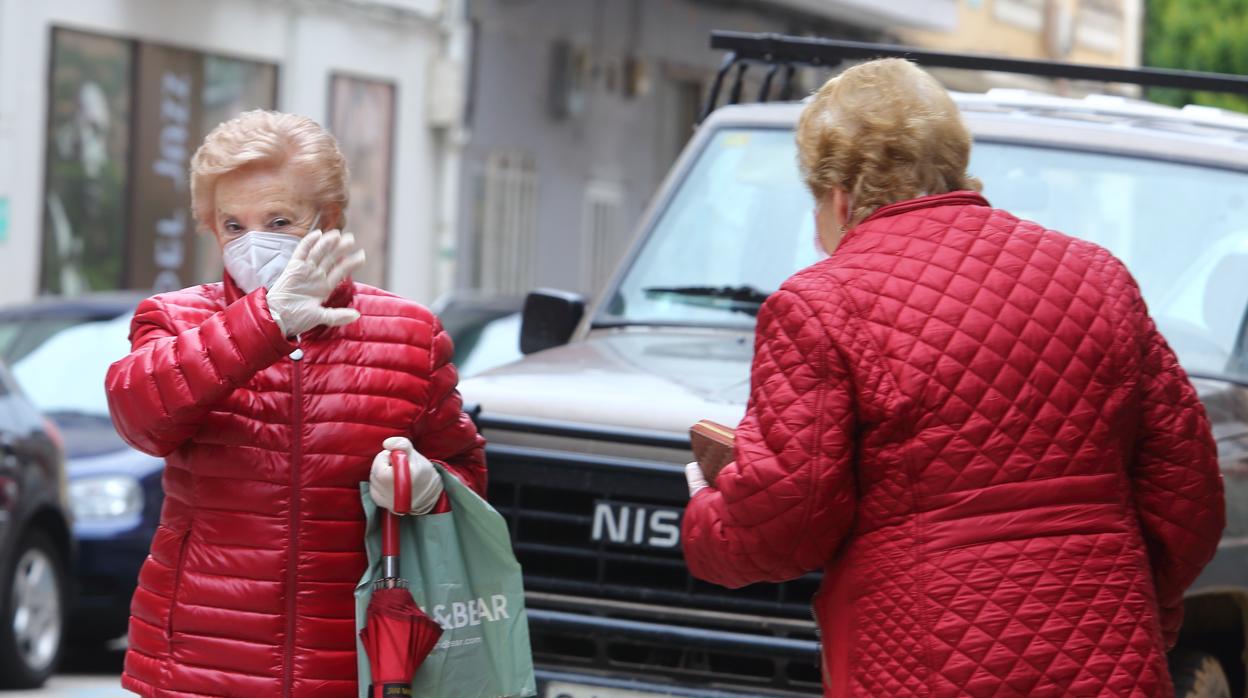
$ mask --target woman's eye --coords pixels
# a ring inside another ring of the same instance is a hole
[[[234,233],[241,232],[242,228],[238,223],[233,222],[225,223],[225,229],[229,232]]]
[[[271,227],[278,228],[283,228],[291,226],[291,221],[289,219],[281,218],[276,218],[271,223]]]

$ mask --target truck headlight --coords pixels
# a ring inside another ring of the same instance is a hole
[[[138,514],[142,511],[144,503],[144,495],[138,479],[128,476],[98,476],[71,480],[69,484],[69,492],[71,504],[75,518],[80,521],[102,521],[130,517]]]

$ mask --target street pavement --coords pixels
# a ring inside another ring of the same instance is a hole
[[[61,671],[40,690],[12,691],[0,691],[0,698],[134,698],[134,695],[120,688],[120,674],[123,664],[124,651],[115,645],[109,648],[101,647],[90,650],[70,648],[63,660]]]
[[[120,686],[120,678],[118,674],[111,675],[56,675],[42,689],[5,692],[0,690],[0,697],[5,698],[134,698],[134,694],[124,691]]]

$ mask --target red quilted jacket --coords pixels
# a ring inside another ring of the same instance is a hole
[[[123,687],[146,696],[173,697],[203,696],[344,698],[357,695],[353,591],[367,564],[359,482],[367,480],[372,459],[387,436],[410,435],[420,453],[441,462],[479,493],[485,490],[483,442],[461,407],[450,341],[433,314],[417,304],[348,280],[326,304],[360,310],[362,319],[342,328],[319,328],[303,335],[298,345],[286,340],[268,312],[265,289],[244,296],[228,277],[225,284],[206,285],[148,299],[139,306],[132,325],[132,353],[112,366],[106,378],[110,407],[117,430],[135,448],[167,459],[163,482],[166,497],[159,524],[133,600]]]
[[[958,192],[889,205],[849,232],[832,257],[797,274],[765,303],[759,315],[750,404],[738,431],[736,460],[690,502],[684,521],[684,551],[693,575],[730,587],[789,579],[819,568],[826,574],[815,604],[824,652],[824,683],[827,696],[1173,696],[1164,655],[1181,622],[1183,592],[1214,553],[1224,522],[1223,491],[1208,421],[1189,381],[1150,319],[1134,282],[1121,263],[1104,250],[993,209],[976,193]]]

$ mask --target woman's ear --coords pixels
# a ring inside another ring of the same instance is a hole
[[[318,227],[323,230],[328,230],[341,229],[344,224],[342,206],[336,203],[332,203],[321,206],[320,213],[320,219]]]
[[[834,187],[831,193],[832,203],[839,218],[839,226],[843,235],[844,230],[850,227],[852,218],[852,206],[850,194],[840,187]]]
[[[837,196],[838,189],[834,189],[825,193],[817,202],[815,213],[816,234],[819,242],[819,247],[825,254],[829,254],[836,249],[842,235],[845,219],[841,213],[841,201]]]

